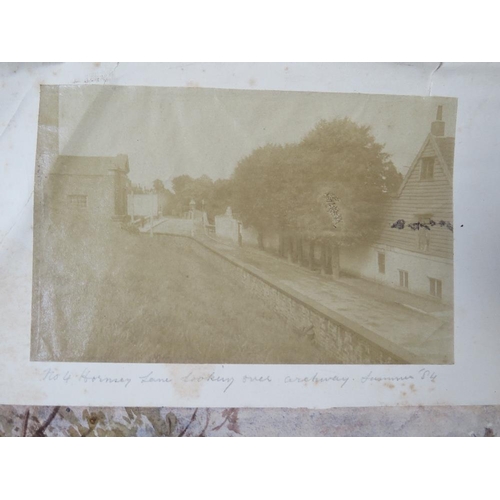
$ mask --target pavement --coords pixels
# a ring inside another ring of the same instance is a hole
[[[240,247],[204,234],[203,229],[197,228],[195,237],[208,246],[241,262],[254,266],[269,276],[276,285],[282,284],[306,296],[321,305],[353,321],[422,358],[428,363],[453,363],[453,312],[451,308],[432,300],[417,296],[358,278],[345,277],[335,280],[286,261],[256,248]],[[175,234],[176,223],[171,220],[165,220],[153,227],[153,232]],[[184,220],[178,227],[184,232]]]
[[[157,219],[149,220],[146,223],[143,227],[139,228],[140,232],[146,233],[150,232],[152,225],[154,234],[192,235],[193,224],[192,220],[179,218],[168,216],[164,216]]]

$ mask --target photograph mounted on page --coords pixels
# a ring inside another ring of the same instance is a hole
[[[34,254],[31,361],[227,364],[454,364],[453,307],[453,175],[457,100],[452,98],[301,92],[82,85],[41,86],[35,187]]]

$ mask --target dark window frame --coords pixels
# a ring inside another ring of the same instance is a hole
[[[407,289],[409,289],[409,275],[408,271],[400,269],[399,270],[399,281],[400,287]]]
[[[429,291],[430,295],[436,298],[442,299],[442,280],[436,278],[430,277],[429,278]]]
[[[428,157],[422,157],[421,160],[420,176],[420,180],[424,180],[429,181],[434,179],[434,175],[435,163],[436,158],[433,156]]]
[[[82,209],[86,209],[88,206],[88,196],[86,195],[72,194],[73,195],[68,195],[68,199],[69,203],[72,208]]]
[[[380,252],[379,250],[378,255],[378,272],[381,274],[385,274],[386,272],[386,256],[384,252]]]

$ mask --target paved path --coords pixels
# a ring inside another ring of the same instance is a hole
[[[243,247],[239,248],[202,235],[197,235],[204,243],[222,253],[228,254],[244,263],[251,264],[270,276],[277,284],[281,283],[314,300],[320,304],[342,315],[387,339],[426,359],[430,363],[450,362],[453,358],[453,337],[452,312],[440,306],[434,312],[421,310],[421,308],[433,304],[428,304],[419,297],[408,297],[390,289],[381,294],[380,286],[359,279],[341,278],[337,282],[254,248]]]
[[[426,359],[430,363],[452,362],[453,358],[453,334],[452,311],[441,304],[356,278],[341,278],[335,281],[283,260],[255,248],[235,246],[205,235],[199,227],[195,237],[222,254],[230,255],[241,262],[252,265],[265,273],[276,283],[285,285],[310,298],[325,307],[344,316],[383,337]],[[153,232],[175,234],[177,223],[170,219],[155,227]],[[187,234],[184,231],[176,234]]]
[[[166,216],[159,219],[154,219],[152,224],[153,226],[153,232],[156,234],[168,234],[187,235],[191,235],[193,224],[191,220]],[[139,231],[146,233],[151,230],[151,225],[149,221]]]

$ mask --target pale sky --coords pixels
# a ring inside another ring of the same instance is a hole
[[[87,85],[83,86],[60,86],[60,153],[67,155],[110,156],[125,154],[129,155],[130,180],[149,187],[153,180],[159,178],[169,187],[169,181],[176,176],[186,174],[196,177],[205,174],[213,179],[230,177],[239,160],[251,153],[253,149],[268,143],[283,144],[298,141],[313,128],[319,120],[348,117],[360,124],[370,125],[376,141],[385,144],[385,151],[390,154],[397,169],[404,174],[420,148],[436,115],[437,106],[442,104],[447,136],[455,136],[456,101],[450,98],[393,96],[358,94],[233,90],[191,88],[126,87]]]

